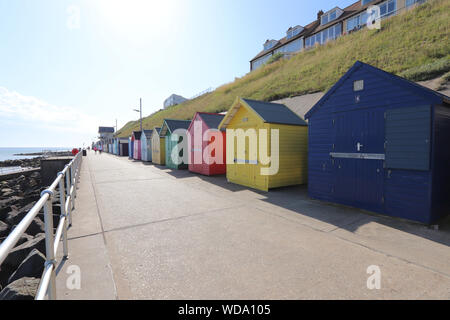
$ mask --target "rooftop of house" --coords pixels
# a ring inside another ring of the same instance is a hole
[[[113,133],[115,132],[115,128],[113,127],[99,127],[99,129],[98,133]]]

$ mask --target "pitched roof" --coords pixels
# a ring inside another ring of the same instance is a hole
[[[149,130],[143,130],[144,135],[145,133],[146,138],[151,138],[152,132],[153,134],[153,129]]]
[[[222,114],[212,113],[206,113],[200,112],[198,113],[203,120],[210,129],[217,129],[220,123],[223,119],[226,116]]]
[[[133,131],[132,135],[134,136],[135,140],[140,140],[141,138],[142,132],[140,131]]]
[[[307,125],[307,123],[303,120],[295,113],[283,104],[272,103],[247,99],[241,99],[246,103],[266,122],[271,123],[285,124],[294,125]]]
[[[339,79],[316,104],[312,107],[310,111],[306,113],[305,118],[309,119],[315,111],[323,105],[326,101],[337,89],[343,85],[343,84],[353,73],[363,67],[366,71],[374,73],[382,77],[388,81],[394,82],[398,85],[406,90],[415,91],[416,93],[420,90],[420,94],[425,96],[431,100],[435,101],[436,104],[443,103],[450,104],[450,97],[425,87],[401,77],[395,75],[360,61],[357,61],[346,73],[346,74]]]
[[[163,125],[160,130],[160,135],[163,136],[167,135],[167,130],[171,133],[177,129],[188,129],[191,122],[190,120],[178,120],[168,119],[164,119],[164,121]]]
[[[226,128],[229,123],[243,103],[245,105],[258,115],[264,122],[268,123],[281,124],[292,125],[307,126],[307,123],[302,119],[295,113],[283,104],[273,103],[254,100],[248,99],[238,98],[237,100],[230,109],[225,117],[219,126],[220,130]]]
[[[113,127],[99,127],[99,129],[98,133],[113,133],[115,132],[115,128]]]

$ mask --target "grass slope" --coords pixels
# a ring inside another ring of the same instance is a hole
[[[143,120],[144,129],[160,126],[164,118],[181,119],[191,119],[196,111],[217,112],[227,111],[237,96],[267,101],[298,95],[328,90],[357,60],[362,61],[414,81],[428,80],[450,71],[450,0],[431,0],[422,6],[383,21],[381,30],[363,30],[342,37],[325,45],[299,53],[289,60],[282,59],[265,66],[215,90],[215,91],[173,107],[154,113]],[[129,136],[133,130],[139,130],[139,121],[132,121],[119,130],[118,136]]]

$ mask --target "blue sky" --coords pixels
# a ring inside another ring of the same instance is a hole
[[[217,87],[249,72],[249,60],[260,51],[265,40],[282,38],[289,26],[305,25],[313,21],[320,9],[326,11],[338,6],[342,8],[351,4],[354,0],[335,0],[298,1],[234,0],[222,1],[200,0],[16,0],[0,0],[0,147],[70,147],[90,144],[96,135],[98,126],[114,126],[117,118],[119,128],[127,122],[138,118],[138,114],[131,110],[139,104],[139,98],[143,97],[143,114],[147,115],[161,108],[165,98],[174,92],[188,98],[210,87]]]

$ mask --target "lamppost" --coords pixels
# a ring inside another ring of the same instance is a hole
[[[139,110],[135,109],[133,109],[133,111],[141,113],[140,114],[140,130],[142,133],[142,98],[140,98],[140,105]]]

